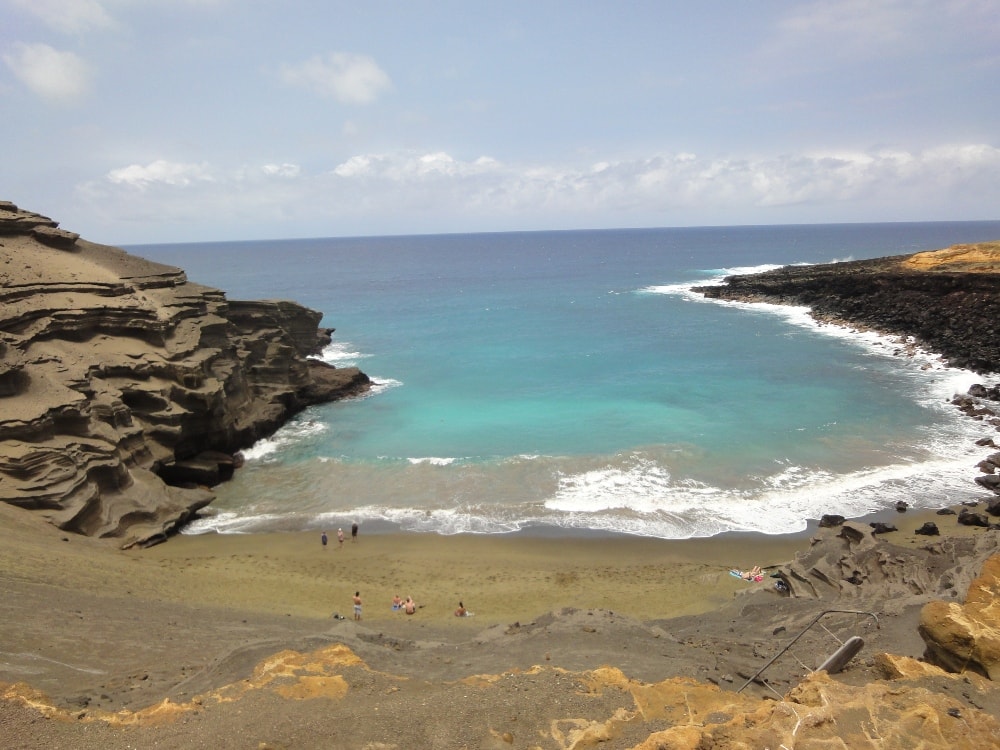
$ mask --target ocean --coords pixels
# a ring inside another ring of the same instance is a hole
[[[503,533],[515,532],[616,533],[678,539],[740,531],[777,534],[801,531],[826,512],[852,517],[890,509],[901,499],[914,507],[938,507],[982,496],[972,479],[983,450],[973,445],[983,429],[947,402],[982,377],[943,366],[934,355],[899,356],[899,342],[814,323],[804,309],[708,301],[690,290],[730,275],[796,263],[820,263],[894,255],[1000,238],[1000,222],[964,222],[642,229],[313,239],[131,246],[132,253],[186,269],[189,280],[223,289],[229,299],[290,299],[324,312],[323,324],[337,330],[322,358],[338,366],[357,365],[377,384],[367,397],[309,408],[270,438],[246,450],[247,465],[219,490],[211,512],[184,531],[240,533],[333,529],[359,523],[362,532]]]

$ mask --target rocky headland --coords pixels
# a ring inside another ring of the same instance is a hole
[[[909,255],[819,265],[787,266],[767,272],[728,277],[722,285],[697,288],[708,298],[806,306],[818,320],[838,323],[862,330],[869,329],[901,337],[908,346],[917,346],[941,355],[950,365],[983,374],[1000,372],[1000,241],[967,245]]]
[[[183,270],[149,261],[115,248],[87,242],[43,216],[0,201],[0,501],[39,512],[64,531],[121,539],[123,544],[161,540],[214,499],[211,487],[231,477],[239,450],[274,432],[292,415],[310,405],[362,393],[369,388],[368,377],[355,368],[335,368],[311,357],[330,341],[331,329],[320,328],[321,313],[288,301],[229,301],[222,291],[190,282]]]

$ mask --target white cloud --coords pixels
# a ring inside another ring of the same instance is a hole
[[[445,152],[438,152],[422,154],[409,152],[395,152],[384,154],[366,154],[353,156],[333,169],[332,174],[345,178],[365,178],[386,182],[402,184],[440,177],[448,177],[458,180],[496,172],[501,168],[501,163],[490,157],[483,156],[471,162],[460,162]]]
[[[96,0],[12,0],[15,6],[34,15],[51,28],[64,33],[78,33],[98,29],[115,27],[115,21],[107,12],[101,3]]]
[[[335,52],[322,56],[315,56],[301,63],[282,65],[280,69],[282,80],[287,84],[307,89],[322,96],[328,96],[346,104],[371,104],[384,91],[391,87],[390,78],[371,57],[342,52]]]
[[[274,176],[288,178],[294,178],[299,176],[301,172],[299,165],[286,163],[280,164],[265,164],[261,169],[264,175],[269,176]]]
[[[491,231],[504,229],[839,221],[925,220],[955,218],[989,218],[1000,201],[1000,149],[982,144],[944,145],[924,151],[887,150],[826,152],[753,158],[706,158],[690,153],[661,154],[639,159],[605,159],[583,166],[551,164],[511,165],[486,156],[464,161],[444,152],[397,152],[354,155],[330,171],[309,172],[291,163],[227,169],[216,166],[159,161],[112,170],[105,179],[79,187],[80,198],[102,216],[113,210],[116,222],[141,221],[147,224],[204,225],[268,226],[270,236],[299,236],[300,226],[331,227],[330,232],[364,234],[434,231]]]
[[[36,94],[51,101],[68,102],[79,98],[89,90],[91,74],[89,66],[82,59],[72,52],[59,51],[45,44],[29,44],[17,42],[13,44],[11,53],[3,55],[3,60],[19,80]]]
[[[164,160],[156,160],[144,166],[135,164],[112,170],[106,176],[110,183],[143,190],[154,185],[165,185],[177,187],[185,187],[201,182],[210,182],[215,181],[206,165],[177,163]]]

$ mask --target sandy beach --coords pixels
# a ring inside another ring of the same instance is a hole
[[[786,537],[745,535],[678,541],[626,537],[549,535],[459,536],[364,532],[338,546],[335,528],[325,549],[318,533],[179,536],[153,548],[120,550],[114,541],[69,536],[34,516],[4,505],[0,510],[0,576],[5,594],[0,607],[3,650],[0,679],[8,700],[0,702],[0,736],[9,747],[191,747],[208,737],[212,747],[571,747],[554,741],[551,724],[558,717],[612,714],[633,704],[628,691],[592,688],[580,707],[581,676],[613,673],[646,685],[680,675],[733,688],[752,651],[774,647],[765,636],[780,623],[816,609],[816,602],[781,599],[772,589],[773,579],[751,584],[730,576],[729,567],[778,566],[810,546],[817,529]],[[264,665],[288,655],[328,670],[310,692],[297,701],[256,687]],[[871,639],[896,653],[918,658],[923,646],[915,630],[915,611],[885,616]],[[911,531],[930,518],[954,534],[992,533],[956,526],[953,518],[922,511],[895,514],[894,542],[902,546],[926,543]],[[471,715],[444,716],[471,679],[494,687],[501,678],[517,682],[516,697],[482,693]],[[458,721],[485,721],[474,741],[434,734]],[[656,726],[644,724],[622,733],[608,747],[635,747]],[[412,617],[390,609],[393,594],[413,597],[420,607]],[[352,597],[358,590],[363,602],[361,623],[352,618]],[[474,616],[461,618],[452,614],[461,599]],[[345,732],[327,745],[314,734]],[[294,716],[292,728],[273,719]],[[316,697],[324,698],[324,711],[316,714]],[[381,710],[386,723],[367,720]],[[225,696],[239,689],[241,701]],[[869,680],[866,667],[855,678]]]
[[[697,614],[715,609],[746,589],[746,584],[728,574],[730,567],[772,566],[787,561],[802,547],[807,535],[772,537],[751,534],[678,541],[605,535],[583,536],[538,533],[497,536],[390,533],[361,534],[339,545],[332,529],[328,546],[322,546],[319,532],[246,535],[179,535],[164,544],[145,549],[118,550],[115,542],[68,535],[36,518],[9,507],[0,507],[4,542],[0,555],[4,578],[81,594],[127,598],[131,601],[222,608],[233,612],[310,619],[327,625],[337,613],[351,618],[353,593],[361,591],[364,622],[379,626],[403,622],[467,630],[529,620],[543,612],[568,607],[599,608],[641,620]],[[412,596],[420,608],[412,618],[391,610],[391,600],[395,595]],[[458,619],[452,614],[461,600],[475,616]]]
[[[338,613],[350,616],[354,591],[361,591],[365,622],[399,621],[403,617],[390,609],[393,595],[412,596],[419,606],[419,621],[462,627],[475,627],[530,619],[539,613],[564,607],[598,607],[641,620],[700,614],[718,608],[748,587],[728,573],[730,568],[774,567],[789,561],[807,545],[817,526],[791,535],[729,534],[703,539],[671,540],[598,534],[582,536],[553,530],[504,535],[453,535],[361,532],[353,542],[348,531],[342,546],[331,528],[327,547],[322,546],[319,532],[174,536],[169,542],[146,549],[119,550],[114,540],[97,540],[64,533],[41,520],[7,506],[0,506],[4,543],[0,555],[5,576],[74,591],[267,614],[323,619]],[[883,513],[861,520],[887,520],[900,530],[892,535],[894,544],[913,545],[927,541],[912,532],[929,519],[947,527],[950,534],[982,533],[924,510],[904,513]],[[462,621],[452,615],[460,600],[478,619]]]

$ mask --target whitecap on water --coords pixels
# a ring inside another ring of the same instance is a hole
[[[366,358],[370,355],[354,350],[352,344],[348,342],[333,341],[323,349],[318,356],[312,357],[338,367],[356,366],[359,360]]]
[[[317,435],[329,429],[327,424],[313,420],[293,420],[285,425],[272,436],[256,442],[253,446],[241,452],[247,461],[254,461],[261,460],[284,449],[293,444],[313,435]]]

